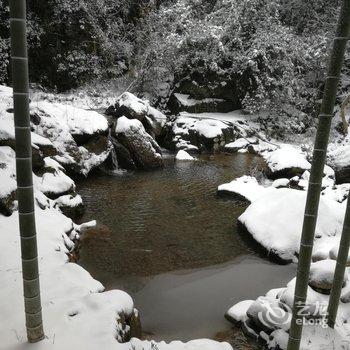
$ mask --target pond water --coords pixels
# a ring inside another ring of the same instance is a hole
[[[262,167],[261,158],[248,154],[204,156],[197,162],[175,162],[173,157],[167,156],[165,168],[153,171],[133,172],[112,175],[98,174],[78,183],[78,192],[83,196],[87,209],[82,221],[97,219],[98,226],[86,232],[82,237],[79,263],[109,289],[116,288],[126,290],[133,298],[136,306],[140,311],[145,338],[170,341],[177,339],[185,341],[196,338],[221,338],[233,327],[223,317],[229,306],[241,300],[255,298],[273,287],[283,286],[295,273],[295,267],[274,265],[256,254],[253,248],[248,246],[236,231],[236,220],[248,205],[244,202],[219,198],[216,193],[218,185],[243,175],[255,172]],[[245,339],[236,332],[233,340],[244,346]]]

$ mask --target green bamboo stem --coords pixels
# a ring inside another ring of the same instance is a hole
[[[289,335],[288,350],[299,350],[301,340],[303,324],[303,318],[300,312],[305,305],[307,294],[308,284],[315,230],[316,226],[322,180],[331,125],[341,69],[343,63],[346,45],[350,30],[350,0],[342,0],[342,7],[334,40],[326,81],[319,119],[313,154],[313,158],[308,189],[306,203],[302,233],[298,265],[294,298],[293,313]]]
[[[29,85],[27,52],[26,33],[26,4],[25,0],[10,0],[10,17],[11,45],[13,87],[14,115],[16,147],[16,158],[17,190],[19,213],[19,223],[21,247],[23,286],[25,310],[27,337],[29,342],[36,342],[44,338],[41,307],[38,263],[34,203],[32,171],[32,160],[31,137],[29,107]]]
[[[328,308],[328,323],[329,327],[334,328],[338,310],[339,302],[343,285],[343,280],[346,268],[349,251],[350,243],[350,199],[347,200],[347,205],[340,244],[338,252],[337,263],[333,280],[333,284],[330,296]]]

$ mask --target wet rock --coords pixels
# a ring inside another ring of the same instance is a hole
[[[81,197],[75,193],[72,194],[70,194],[58,197],[55,201],[54,207],[59,208],[62,213],[68,217],[72,219],[78,219],[84,214],[85,208]]]
[[[113,145],[114,149],[114,152],[111,152],[106,162],[106,164],[110,170],[111,169],[120,168],[130,170],[134,170],[137,168],[130,152],[130,151],[119,142],[118,142],[116,138],[112,137],[111,136],[111,141]]]
[[[257,341],[259,337],[258,333],[256,332],[254,328],[255,326],[252,322],[252,321],[248,319],[242,323],[242,330],[244,334],[248,337],[253,339]]]
[[[132,314],[128,320],[128,323],[130,327],[130,338],[137,338],[141,339],[142,337],[142,327],[140,315],[139,311],[135,308]]]
[[[141,339],[142,337],[142,329],[140,317],[138,310],[134,308],[131,314],[129,315],[123,312],[118,315],[117,321],[118,325],[117,328],[118,330],[117,339],[120,343],[124,343],[129,341],[133,337]]]
[[[121,117],[117,120],[114,137],[130,152],[134,164],[140,169],[148,169],[163,167],[163,161],[161,149],[157,143],[145,130],[141,122],[135,118],[131,120],[125,117]]]

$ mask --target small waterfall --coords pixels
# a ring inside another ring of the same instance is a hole
[[[102,170],[109,174],[118,174],[125,171],[119,167],[119,165],[115,148],[115,140],[111,134],[111,129],[109,129],[108,138],[111,143],[112,143],[113,147],[108,157],[105,162],[103,167]]]
[[[110,170],[115,170],[119,169],[119,167],[116,153],[113,145],[113,148],[110,155],[111,155],[111,161],[112,169]]]

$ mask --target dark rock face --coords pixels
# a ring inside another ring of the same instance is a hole
[[[350,181],[350,165],[348,166],[342,167],[338,167],[334,168],[335,172],[336,183],[339,184],[345,183],[349,183]]]
[[[128,342],[132,338],[137,338],[142,339],[142,329],[140,316],[138,310],[134,308],[132,313],[130,315],[123,312],[118,315],[119,316],[117,320],[119,331],[118,330],[117,340],[122,343]]]
[[[305,169],[297,167],[295,167],[285,168],[277,171],[273,171],[268,167],[267,166],[266,172],[266,176],[271,179],[275,180],[276,179],[282,178],[286,178],[290,179],[296,176],[301,176],[305,171]]]
[[[244,93],[238,88],[236,83],[232,77],[222,76],[216,72],[204,67],[196,67],[196,70],[192,70],[189,74],[182,77],[177,77],[178,83],[172,95],[170,96],[167,107],[172,113],[176,114],[182,111],[195,112],[199,113],[204,112],[226,112],[243,108],[241,102],[244,97]],[[198,100],[198,102],[193,106],[185,106],[179,102],[176,97],[176,93],[189,95],[191,99]],[[243,86],[241,80],[239,86]]]
[[[162,167],[163,165],[162,153],[160,148],[156,141],[146,132],[141,122],[135,119],[129,121],[125,116],[118,119],[114,137],[130,153],[133,163],[140,169],[150,169]],[[125,157],[127,154],[123,148]],[[128,161],[130,164],[130,159]]]
[[[135,163],[129,150],[125,147],[113,137],[111,137],[111,141],[114,147],[114,150],[118,166],[124,169],[130,170],[134,170],[137,168]],[[112,153],[111,153],[108,160],[109,166],[111,168],[112,168],[117,164],[114,164],[114,160],[112,159],[113,155]]]
[[[0,214],[2,214],[5,216],[11,216],[12,213],[14,208],[14,202],[16,198],[16,191],[14,191],[8,195],[4,197],[0,198]]]

